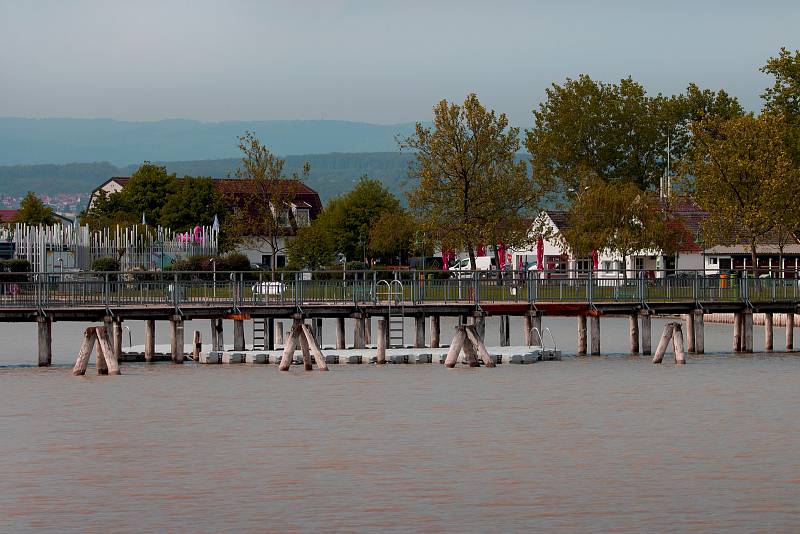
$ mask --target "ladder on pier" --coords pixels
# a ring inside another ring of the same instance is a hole
[[[255,318],[253,321],[253,350],[266,350],[267,334],[267,318]]]
[[[379,282],[384,285],[386,290],[383,294],[387,302],[388,314],[388,335],[387,346],[390,348],[404,348],[404,287],[400,280],[395,279],[391,281],[383,280]]]

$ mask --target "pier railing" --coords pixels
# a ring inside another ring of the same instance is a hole
[[[743,272],[730,275],[709,274],[702,271],[670,271],[665,276],[653,277],[642,271],[626,277],[615,271],[520,272],[364,271],[262,273],[240,272],[6,273],[0,273],[0,308],[37,309],[138,306],[208,306],[233,308],[275,305],[284,306],[362,304],[380,304],[383,298],[379,286],[380,280],[395,279],[401,283],[403,300],[409,304],[464,304],[562,302],[587,303],[617,302],[624,303],[669,302],[759,302],[800,301],[800,281],[794,272]]]

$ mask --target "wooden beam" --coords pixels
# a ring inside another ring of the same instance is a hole
[[[96,340],[96,332],[94,327],[90,327],[85,330],[83,340],[73,370],[73,375],[80,376],[85,375],[89,360],[94,348]]]

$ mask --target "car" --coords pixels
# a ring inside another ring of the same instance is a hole
[[[252,286],[252,292],[254,296],[282,296],[286,288],[284,283],[279,281],[263,281],[257,283]]]

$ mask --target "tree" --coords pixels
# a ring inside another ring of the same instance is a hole
[[[168,196],[162,208],[162,213],[158,223],[177,231],[185,231],[197,226],[212,226],[215,215],[223,219],[228,210],[212,178],[186,176],[182,179],[178,180],[175,192]]]
[[[292,268],[297,269],[306,268],[314,270],[329,266],[334,260],[336,253],[332,236],[326,226],[318,223],[319,218],[312,222],[310,226],[299,229],[295,238],[288,245],[288,265]]]
[[[415,135],[399,140],[400,148],[415,150],[415,163],[410,167],[409,176],[417,180],[416,187],[408,193],[409,206],[420,224],[420,230],[441,243],[443,249],[459,249],[468,251],[472,268],[476,269],[475,248],[483,243],[513,245],[519,244],[520,236],[526,236],[528,224],[524,217],[535,207],[546,189],[541,182],[536,182],[528,175],[525,161],[515,161],[515,156],[520,147],[519,128],[509,128],[505,114],[497,115],[483,107],[475,94],[470,94],[462,105],[440,101],[434,108],[433,128],[416,123]]]
[[[800,195],[800,176],[783,141],[787,127],[783,117],[767,113],[758,117],[747,115],[727,120],[709,116],[692,127],[692,146],[681,169],[688,189],[693,192],[697,204],[710,214],[701,226],[707,243],[731,244],[745,241],[750,247],[752,265],[756,267],[757,246],[772,232],[786,221],[787,210],[794,210],[795,199]],[[788,211],[790,217],[796,217],[796,211]]]
[[[122,211],[127,215],[126,219],[131,219],[137,223],[141,220],[142,213],[150,224],[161,224],[162,217],[165,215],[164,208],[171,196],[175,194],[179,187],[178,181],[175,174],[168,174],[165,167],[145,161],[131,176],[124,188],[119,192],[110,196],[120,195],[117,199],[117,212]]]
[[[243,155],[240,166],[234,175],[240,180],[228,184],[229,188],[226,192],[227,202],[236,207],[228,223],[224,227],[230,234],[231,241],[246,242],[258,250],[271,254],[271,267],[273,274],[277,267],[278,252],[286,250],[284,238],[297,232],[297,223],[294,215],[293,204],[302,184],[301,179],[307,177],[310,171],[309,165],[305,163],[302,173],[295,173],[290,176],[284,174],[285,161],[271,153],[267,147],[262,144],[253,132],[249,131],[239,138],[239,148]]]
[[[24,224],[35,226],[47,226],[55,224],[56,220],[53,209],[42,202],[34,193],[29,191],[20,204],[20,208],[14,218],[14,222]]]
[[[761,95],[764,100],[764,111],[783,115],[789,127],[787,131],[787,146],[795,159],[795,163],[800,163],[800,50],[795,50],[794,54],[782,47],[777,57],[770,58],[765,66],[760,69],[763,73],[771,75],[775,78],[773,86],[768,88]]]
[[[608,182],[635,182],[640,189],[654,189],[666,171],[668,146],[671,159],[679,160],[686,151],[689,140],[689,124],[707,114],[718,114],[727,117],[741,114],[742,110],[737,100],[723,91],[703,90],[691,83],[685,93],[667,98],[660,94],[648,97],[644,87],[630,78],[623,79],[617,85],[598,82],[582,74],[577,80],[568,78],[563,85],[554,84],[547,91],[547,97],[534,112],[535,126],[526,132],[525,145],[531,155],[534,177],[560,183],[563,190],[577,190],[586,180],[598,177]]]
[[[373,257],[390,258],[398,257],[401,262],[406,258],[413,243],[416,227],[415,222],[410,214],[404,210],[396,212],[386,211],[375,221],[369,231],[368,250]]]

